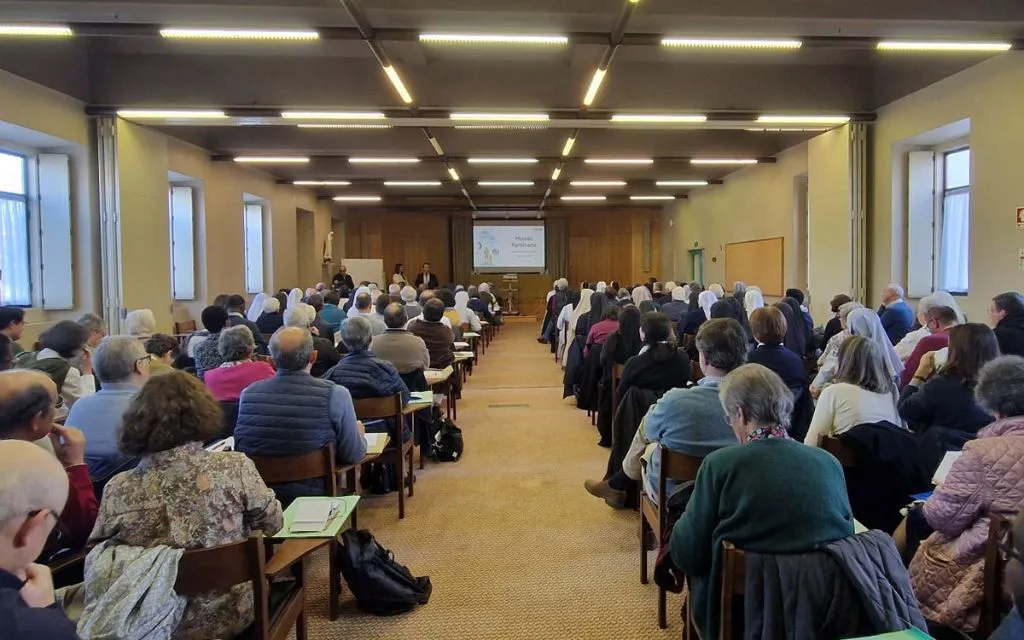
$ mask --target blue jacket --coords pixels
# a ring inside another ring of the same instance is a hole
[[[293,372],[279,370],[275,377],[252,384],[241,393],[237,425],[234,434],[236,450],[250,455],[265,456],[292,456],[311,452],[333,442],[336,449],[336,465],[350,464],[362,459],[366,451],[366,440],[358,434],[356,417],[350,394],[347,390],[328,381],[314,378],[304,371]],[[282,502],[289,502],[296,497],[324,495],[324,485],[319,479],[287,483],[271,485]]]
[[[914,322],[914,311],[906,302],[900,300],[889,305],[883,306],[879,309],[879,313],[882,325],[891,343],[895,346],[909,332]]]
[[[67,417],[66,424],[82,430],[86,438],[85,458],[92,480],[108,479],[116,473],[135,467],[139,463],[139,458],[121,453],[118,444],[118,432],[123,414],[140,388],[127,383],[105,383],[102,388],[93,395],[82,398],[73,405]]]
[[[340,331],[340,327],[344,316],[341,310],[337,305],[325,303],[320,315],[323,320],[332,325],[335,331]]]
[[[390,396],[400,392],[403,405],[407,404],[410,398],[409,390],[393,365],[389,362],[377,358],[372,351],[367,350],[345,355],[340,363],[325,373],[324,379],[346,388],[353,399],[376,398]],[[380,422],[365,423],[366,431],[379,432],[391,431],[390,426]],[[403,439],[408,439],[408,427],[403,433]]]
[[[21,597],[20,590],[25,584],[22,580],[4,570],[0,570],[0,628],[5,639],[20,640],[43,638],[50,640],[78,640],[75,624],[68,619],[59,605],[55,604],[42,608],[30,608]]]

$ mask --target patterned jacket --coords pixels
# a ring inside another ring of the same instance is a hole
[[[983,593],[984,554],[991,517],[997,515],[1013,520],[1024,502],[1024,417],[1013,417],[997,421],[978,432],[978,439],[967,443],[960,458],[954,462],[944,482],[924,504],[924,515],[935,531],[921,546],[910,565],[912,584],[926,618],[966,633],[977,630]]]
[[[256,530],[270,536],[279,531],[283,523],[281,507],[273,492],[264,483],[252,462],[242,454],[233,452],[213,453],[203,450],[199,443],[190,443],[145,457],[136,469],[116,475],[106,486],[97,521],[91,537],[93,541],[111,539],[118,543],[142,547],[161,545],[185,549],[208,548],[244,540]],[[175,638],[202,639],[235,637],[253,622],[254,616],[251,584],[190,598]]]

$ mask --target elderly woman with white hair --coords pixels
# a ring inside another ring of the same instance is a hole
[[[222,330],[218,339],[218,350],[224,362],[218,367],[205,372],[204,381],[214,398],[221,402],[237,402],[242,391],[254,382],[267,379],[275,375],[274,369],[269,363],[253,359],[255,351],[255,342],[253,334],[247,326],[239,325]]]
[[[157,332],[157,323],[153,311],[149,309],[139,309],[128,312],[125,317],[125,324],[128,335],[141,339],[147,339]]]
[[[418,302],[418,293],[415,288],[410,285],[402,287],[399,294],[403,305],[404,305],[407,317],[411,319],[418,316],[422,313],[422,309]]]
[[[280,300],[274,296],[269,296],[263,300],[263,306],[261,315],[254,321],[262,334],[271,335],[283,326],[283,315]]]

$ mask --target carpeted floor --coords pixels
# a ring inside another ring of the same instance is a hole
[[[608,453],[597,446],[597,431],[569,399],[561,400],[561,369],[554,362],[547,346],[536,344],[537,322],[511,321],[502,330],[470,378],[457,409],[466,444],[465,458],[457,463],[431,464],[417,474],[415,496],[406,502],[406,519],[398,521],[396,495],[363,499],[360,508],[360,527],[367,528],[416,575],[429,575],[434,586],[431,602],[406,615],[384,619],[359,612],[346,589],[341,618],[331,623],[327,617],[327,558],[323,551],[314,559],[308,605],[310,638],[387,638],[391,640],[458,639],[636,639],[677,637],[680,631],[678,596],[669,595],[669,630],[659,631],[656,620],[657,588],[639,583],[638,515],[633,511],[616,512],[583,490],[583,480],[603,475]]]

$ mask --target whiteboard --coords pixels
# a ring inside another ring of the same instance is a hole
[[[361,281],[365,281],[376,282],[380,288],[387,292],[387,287],[391,282],[390,275],[385,279],[383,264],[383,259],[359,259],[355,258],[347,259],[342,258],[335,261],[331,275],[332,279],[339,267],[343,264],[347,267],[347,272],[352,278],[354,284],[358,286]]]

